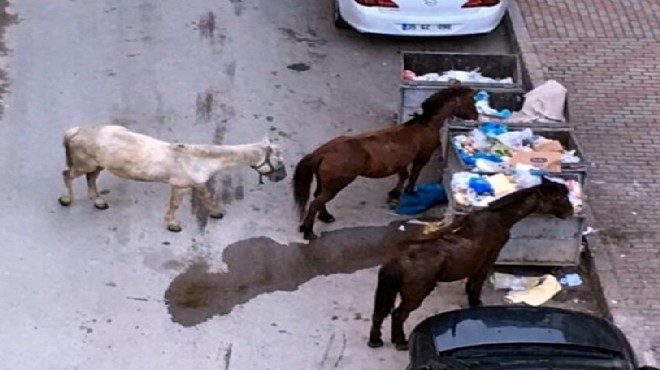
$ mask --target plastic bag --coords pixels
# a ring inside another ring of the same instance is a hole
[[[485,179],[481,177],[474,177],[469,180],[468,184],[471,189],[475,191],[477,195],[489,194],[493,195],[494,191],[490,183]]]
[[[534,167],[517,164],[513,174],[516,184],[517,189],[524,189],[532,187],[541,184],[542,180],[541,176],[534,174],[530,171]]]
[[[488,139],[486,135],[481,131],[479,129],[475,129],[470,132],[470,137],[472,140],[473,146],[476,150],[483,151],[487,150],[489,146]]]
[[[562,153],[561,160],[562,163],[572,164],[581,162],[579,157],[575,155],[575,150],[569,150],[571,151],[566,151]]]
[[[532,130],[528,128],[521,131],[511,131],[507,132],[497,135],[497,140],[508,147],[516,151],[531,151],[532,149],[528,147],[525,147],[524,142],[528,141],[532,138],[533,134]]]
[[[497,138],[497,136],[508,132],[508,126],[504,124],[496,122],[488,122],[484,124],[478,129],[487,137]]]
[[[506,163],[502,161],[496,162],[488,159],[482,158],[476,158],[475,161],[475,166],[474,171],[489,172],[487,173],[501,172],[506,171],[507,167]]]
[[[458,172],[453,174],[452,178],[451,183],[452,192],[454,192],[462,190],[466,191],[469,187],[469,182],[471,178],[479,177],[478,175],[467,172]]]

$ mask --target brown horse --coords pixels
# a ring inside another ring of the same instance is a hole
[[[313,231],[314,219],[318,212],[320,221],[328,223],[334,222],[336,218],[327,211],[326,203],[333,199],[340,191],[360,176],[371,178],[381,178],[396,174],[400,175],[398,183],[388,194],[389,201],[398,200],[405,180],[409,180],[405,192],[412,193],[420,172],[440,144],[440,129],[448,118],[453,115],[466,119],[476,120],[478,116],[474,103],[474,90],[460,86],[460,82],[455,81],[446,89],[441,90],[431,96],[422,103],[422,112],[403,124],[354,136],[343,136],[333,139],[306,156],[297,164],[293,180],[294,196],[299,211],[300,219],[304,219],[300,229],[307,241],[317,238]],[[314,196],[305,217],[306,206],[309,199],[311,182],[316,175],[317,185]],[[408,166],[411,162],[412,166],[409,176]]]
[[[419,237],[415,240],[404,241],[395,246],[395,251],[379,271],[370,335],[368,345],[373,348],[382,346],[381,328],[384,318],[392,313],[391,338],[397,349],[406,351],[408,343],[404,334],[403,325],[409,314],[420,306],[423,301],[433,290],[438,282],[452,282],[467,278],[465,288],[470,306],[481,306],[481,290],[490,269],[498,257],[501,249],[509,239],[511,226],[532,213],[551,214],[560,218],[570,217],[575,211],[568,197],[568,190],[565,185],[544,179],[540,185],[515,192],[491,203],[487,208],[456,218],[450,226],[432,235]],[[401,304],[393,311],[397,294],[401,294]]]

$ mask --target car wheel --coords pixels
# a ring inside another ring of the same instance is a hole
[[[349,29],[350,25],[344,20],[340,13],[339,6],[339,0],[334,0],[334,24],[336,28],[341,29]]]

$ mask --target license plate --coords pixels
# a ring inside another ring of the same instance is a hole
[[[451,30],[451,24],[404,24],[400,24],[403,31],[414,31],[418,30],[422,31],[443,30]]]

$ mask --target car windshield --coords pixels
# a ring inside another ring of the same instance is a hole
[[[484,346],[454,351],[451,355],[453,367],[457,370],[466,369],[511,370],[561,369],[566,370],[603,370],[607,369],[618,370],[632,369],[631,365],[618,354],[589,348],[577,347],[535,346]]]

